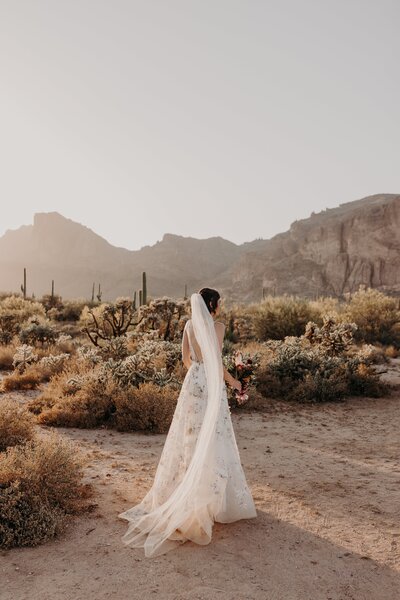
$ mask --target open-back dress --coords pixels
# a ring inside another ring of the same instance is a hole
[[[118,515],[121,518],[130,521],[129,527],[122,539],[124,543],[132,547],[146,547],[146,536],[141,534],[139,524],[142,516],[148,514],[167,500],[181,480],[191,460],[202,423],[207,403],[207,380],[199,346],[194,335],[191,319],[185,325],[189,343],[191,363],[183,382],[172,421],[165,442],[157,468],[153,484],[151,488],[139,504]],[[217,495],[208,509],[207,519],[212,523],[214,521],[226,523],[258,516],[243,470],[232,424],[225,382],[223,382],[219,413],[215,431],[216,439],[216,455],[213,467],[215,473],[211,478],[208,471],[206,479],[213,487]],[[211,541],[211,527],[207,524],[191,535],[186,531],[184,535],[178,528],[168,539],[179,543],[191,539],[197,543],[206,544]],[[172,546],[172,541],[157,550],[157,554],[168,551]],[[150,556],[154,553],[148,548],[145,556]]]

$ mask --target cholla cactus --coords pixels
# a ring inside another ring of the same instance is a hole
[[[152,378],[150,379],[149,380],[161,387],[165,386],[170,384],[177,383],[174,377],[169,373],[168,372],[166,368],[163,368],[159,371],[155,371]]]
[[[156,331],[159,339],[169,341],[180,341],[186,321],[189,317],[189,300],[175,300],[165,296],[152,301],[147,305],[141,306],[139,310],[139,321],[136,327],[136,332],[140,334],[152,331]]]
[[[80,321],[83,325],[81,331],[86,333],[92,343],[97,347],[101,347],[106,340],[125,335],[128,329],[134,322],[136,312],[129,297],[120,297],[113,303],[103,304],[90,310],[87,305],[82,312]]]
[[[74,375],[66,380],[64,384],[65,387],[67,392],[71,392],[74,393],[80,389],[86,380],[87,379],[85,376],[79,375]]]
[[[309,340],[310,344],[318,344],[322,350],[325,350],[328,354],[336,356],[348,350],[353,343],[354,333],[357,329],[356,323],[337,323],[335,315],[329,314],[323,316],[323,325],[320,329],[315,323],[311,321],[307,323],[304,338]]]
[[[104,367],[119,384],[123,386],[130,385],[138,386],[140,382],[144,381],[145,377],[143,372],[139,371],[139,358],[135,355],[131,355],[123,359],[118,361],[111,359],[104,363]]]
[[[100,351],[103,359],[113,358],[117,360],[127,357],[129,353],[127,345],[127,340],[126,336],[120,336],[109,339],[111,340],[106,340]]]
[[[168,371],[172,371],[177,363],[181,358],[181,345],[173,342],[154,339],[146,339],[141,345],[136,355],[139,359],[151,362],[156,362],[158,358],[163,358],[165,363],[165,367]]]
[[[39,357],[34,353],[34,349],[32,346],[25,344],[17,347],[15,353],[13,357],[13,367],[21,373],[25,370],[27,366],[37,361]]]
[[[72,340],[72,336],[68,334],[60,334],[56,340],[56,344],[62,344],[64,343],[69,342]]]
[[[22,329],[19,333],[19,337],[21,342],[30,344],[41,343],[42,345],[54,342],[56,340],[57,336],[56,330],[51,326],[49,321],[33,316],[28,319],[27,326]]]
[[[91,381],[95,381],[104,384],[106,383],[108,376],[107,370],[103,366],[85,374],[76,374],[67,379],[64,383],[64,387],[65,393],[69,394],[73,394],[78,391],[87,383]]]
[[[45,356],[40,359],[38,363],[40,365],[46,367],[53,368],[57,368],[61,366],[64,362],[70,358],[70,355],[67,353],[61,353],[63,354]]]
[[[102,359],[101,355],[98,349],[87,346],[79,346],[77,349],[78,360],[82,361],[86,361],[93,365],[100,363]]]
[[[104,364],[104,369],[109,372],[119,385],[124,386],[130,385],[137,386],[144,382],[152,382],[160,386],[169,384],[178,383],[173,374],[165,366],[158,370],[154,362],[154,356],[148,347],[135,354],[118,361],[111,359]]]

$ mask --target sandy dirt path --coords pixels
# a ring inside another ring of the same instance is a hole
[[[350,399],[338,404],[293,407],[274,402],[266,413],[233,413],[232,417],[244,469],[257,506],[258,518],[229,524],[215,524],[212,543],[203,547],[188,542],[177,550],[155,558],[145,558],[141,549],[130,549],[120,542],[128,523],[117,518],[118,513],[139,502],[151,485],[165,436],[99,430],[59,429],[60,434],[76,441],[88,459],[85,480],[95,486],[97,507],[93,513],[75,519],[63,536],[35,548],[23,548],[0,552],[1,600],[100,600],[111,598],[126,600],[159,598],[175,600],[400,600],[400,391],[384,399]],[[397,383],[399,361],[395,361],[388,378]],[[39,427],[40,435],[46,435],[49,428]]]

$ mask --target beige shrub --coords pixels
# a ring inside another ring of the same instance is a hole
[[[150,382],[142,383],[138,388],[132,387],[131,389],[116,391],[114,398],[116,408],[115,417],[115,426],[120,431],[149,431],[155,433],[163,433],[168,431],[174,413],[179,392],[177,389],[167,386],[160,387]]]
[[[349,296],[349,301],[345,304],[341,313],[342,320],[349,320],[356,323],[358,328],[355,339],[369,343],[381,343],[387,345],[392,345],[400,349],[400,319],[399,300],[395,298],[390,297],[375,289],[369,288],[364,290],[362,289]]]
[[[21,406],[14,400],[7,398],[0,398],[0,452],[9,447],[20,444],[28,440],[32,439],[34,432],[34,420],[32,416],[25,407]]]
[[[44,439],[35,439],[8,449],[0,462],[0,548],[7,548],[18,546],[34,546],[62,532],[70,515],[79,513],[86,508],[86,499],[92,495],[91,487],[81,484],[83,459],[73,443],[53,432]]]

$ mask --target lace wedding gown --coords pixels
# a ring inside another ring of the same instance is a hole
[[[139,504],[118,515],[118,517],[130,521],[128,529],[122,538],[123,543],[131,547],[143,547],[147,556],[155,556],[166,552],[188,540],[201,544],[207,544],[211,541],[213,521],[224,523],[256,517],[257,513],[243,470],[232,424],[225,383],[223,380],[218,414],[211,444],[212,452],[205,458],[195,492],[187,495],[174,512],[172,499],[187,470],[192,459],[207,406],[208,389],[204,363],[196,354],[193,345],[194,332],[191,319],[184,325],[187,332],[192,362],[184,379],[174,414],[158,465],[152,487]],[[181,495],[177,497],[176,504],[181,500]]]

